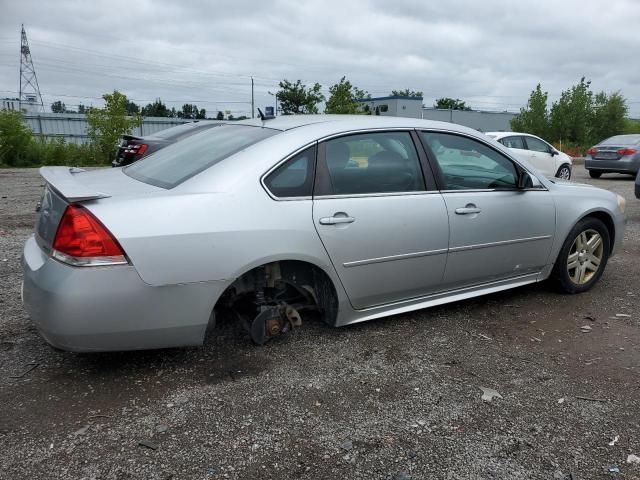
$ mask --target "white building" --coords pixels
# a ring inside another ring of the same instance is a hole
[[[421,118],[421,113],[423,97],[399,96],[388,96],[358,100],[362,104],[364,109],[376,115],[387,116],[407,117],[414,118]]]
[[[39,113],[41,110],[41,105],[37,103],[37,99],[35,95],[33,96],[27,96],[27,99],[20,102],[19,98],[6,98],[0,99],[0,110],[4,110],[17,111],[21,109],[29,113]]]

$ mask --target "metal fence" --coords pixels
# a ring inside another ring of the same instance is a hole
[[[84,114],[44,113],[27,113],[25,116],[25,121],[35,136],[44,138],[48,140],[59,139],[63,139],[68,143],[74,143],[79,144],[88,143],[89,139],[87,133],[88,123]],[[149,135],[168,128],[192,121],[186,119],[158,117],[145,117],[141,126],[134,129],[133,134],[139,136]]]

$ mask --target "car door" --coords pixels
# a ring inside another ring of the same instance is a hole
[[[437,190],[432,176],[424,177],[422,165],[413,141],[420,142],[410,131],[368,131],[334,138],[320,143],[313,203],[313,219],[315,227],[327,251],[354,308],[359,309],[426,295],[439,289],[444,274],[449,237],[447,210],[442,196]]]
[[[420,133],[420,137],[432,163],[448,212],[450,230],[449,253],[442,288],[449,289],[462,288],[510,278],[538,274],[547,263],[555,231],[555,204],[549,192],[532,176],[533,188],[518,189],[518,178],[523,168],[501,153],[475,138],[451,133],[425,131]]]
[[[555,161],[554,157],[551,155],[552,147],[542,140],[532,136],[525,136],[523,137],[529,152],[529,160],[532,165],[546,176],[552,178],[556,175]]]

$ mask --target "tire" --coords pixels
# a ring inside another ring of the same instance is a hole
[[[559,167],[559,168],[555,176],[557,178],[564,180],[570,180],[571,176],[571,168],[568,164],[564,164]]]
[[[603,172],[593,170],[589,170],[589,174],[591,178],[595,178],[596,179],[601,177],[602,173]]]
[[[610,237],[608,229],[602,221],[593,217],[586,217],[578,222],[569,233],[561,249],[556,261],[552,275],[560,290],[566,293],[573,294],[586,292],[594,286],[600,278],[606,266],[610,252]],[[570,256],[573,257],[570,264]],[[600,242],[596,241],[599,236]],[[599,259],[598,264],[594,262]],[[572,269],[571,265],[575,265]]]

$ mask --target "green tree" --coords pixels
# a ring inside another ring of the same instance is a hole
[[[87,114],[88,130],[88,135],[100,154],[106,159],[110,159],[115,153],[118,141],[122,135],[130,134],[133,129],[141,124],[142,120],[140,114],[129,117],[127,115],[127,97],[115,89],[112,94],[104,94],[105,108],[90,108]]]
[[[12,166],[22,165],[27,154],[30,145],[33,141],[33,136],[31,130],[25,125],[23,113],[18,111],[0,110],[0,164]]]
[[[330,114],[357,114],[362,104],[357,101],[366,98],[371,98],[368,93],[354,86],[343,76],[338,83],[329,88],[330,96],[326,103],[325,113]]]
[[[394,96],[415,97],[423,97],[423,92],[421,91],[416,91],[406,88],[408,89],[398,90],[392,90],[391,95]]]
[[[459,99],[455,99],[447,97],[443,97],[436,100],[434,104],[434,108],[440,109],[461,110],[471,110],[471,108],[466,106],[466,102],[462,101]]]
[[[66,106],[62,101],[58,100],[51,104],[51,111],[54,113],[66,113],[67,111]]]
[[[140,107],[135,103],[131,101],[127,100],[126,106],[126,110],[129,115],[134,115],[140,113]]]
[[[550,136],[552,141],[558,141],[569,142],[583,146],[590,143],[591,128],[593,121],[593,94],[590,89],[591,82],[582,77],[579,83],[562,92],[559,100],[552,105],[550,116]]]
[[[222,111],[218,111],[216,117],[217,120],[224,120],[224,113]]]
[[[158,98],[151,104],[151,103],[142,108],[142,116],[147,117],[171,117],[171,111],[167,107],[161,100],[162,99]]]
[[[276,95],[280,103],[280,108],[283,114],[314,114],[318,113],[318,104],[325,100],[325,96],[321,92],[321,85],[317,82],[312,87],[308,88],[300,82],[302,81],[297,79],[296,83],[292,83],[287,80],[282,80],[279,84],[280,89]]]
[[[83,105],[84,104],[79,104],[78,107],[78,112],[76,113],[85,114],[88,108]]]
[[[611,136],[625,132],[625,118],[628,111],[626,100],[619,91],[608,95],[604,92],[600,92],[594,96],[593,111],[593,120],[590,137],[591,143],[597,143],[602,140]]]
[[[548,92],[542,90],[540,82],[530,95],[526,108],[521,108],[520,113],[511,120],[511,129],[516,132],[528,133],[539,136],[544,138],[548,136],[549,130],[549,115],[547,106],[548,96]]]

